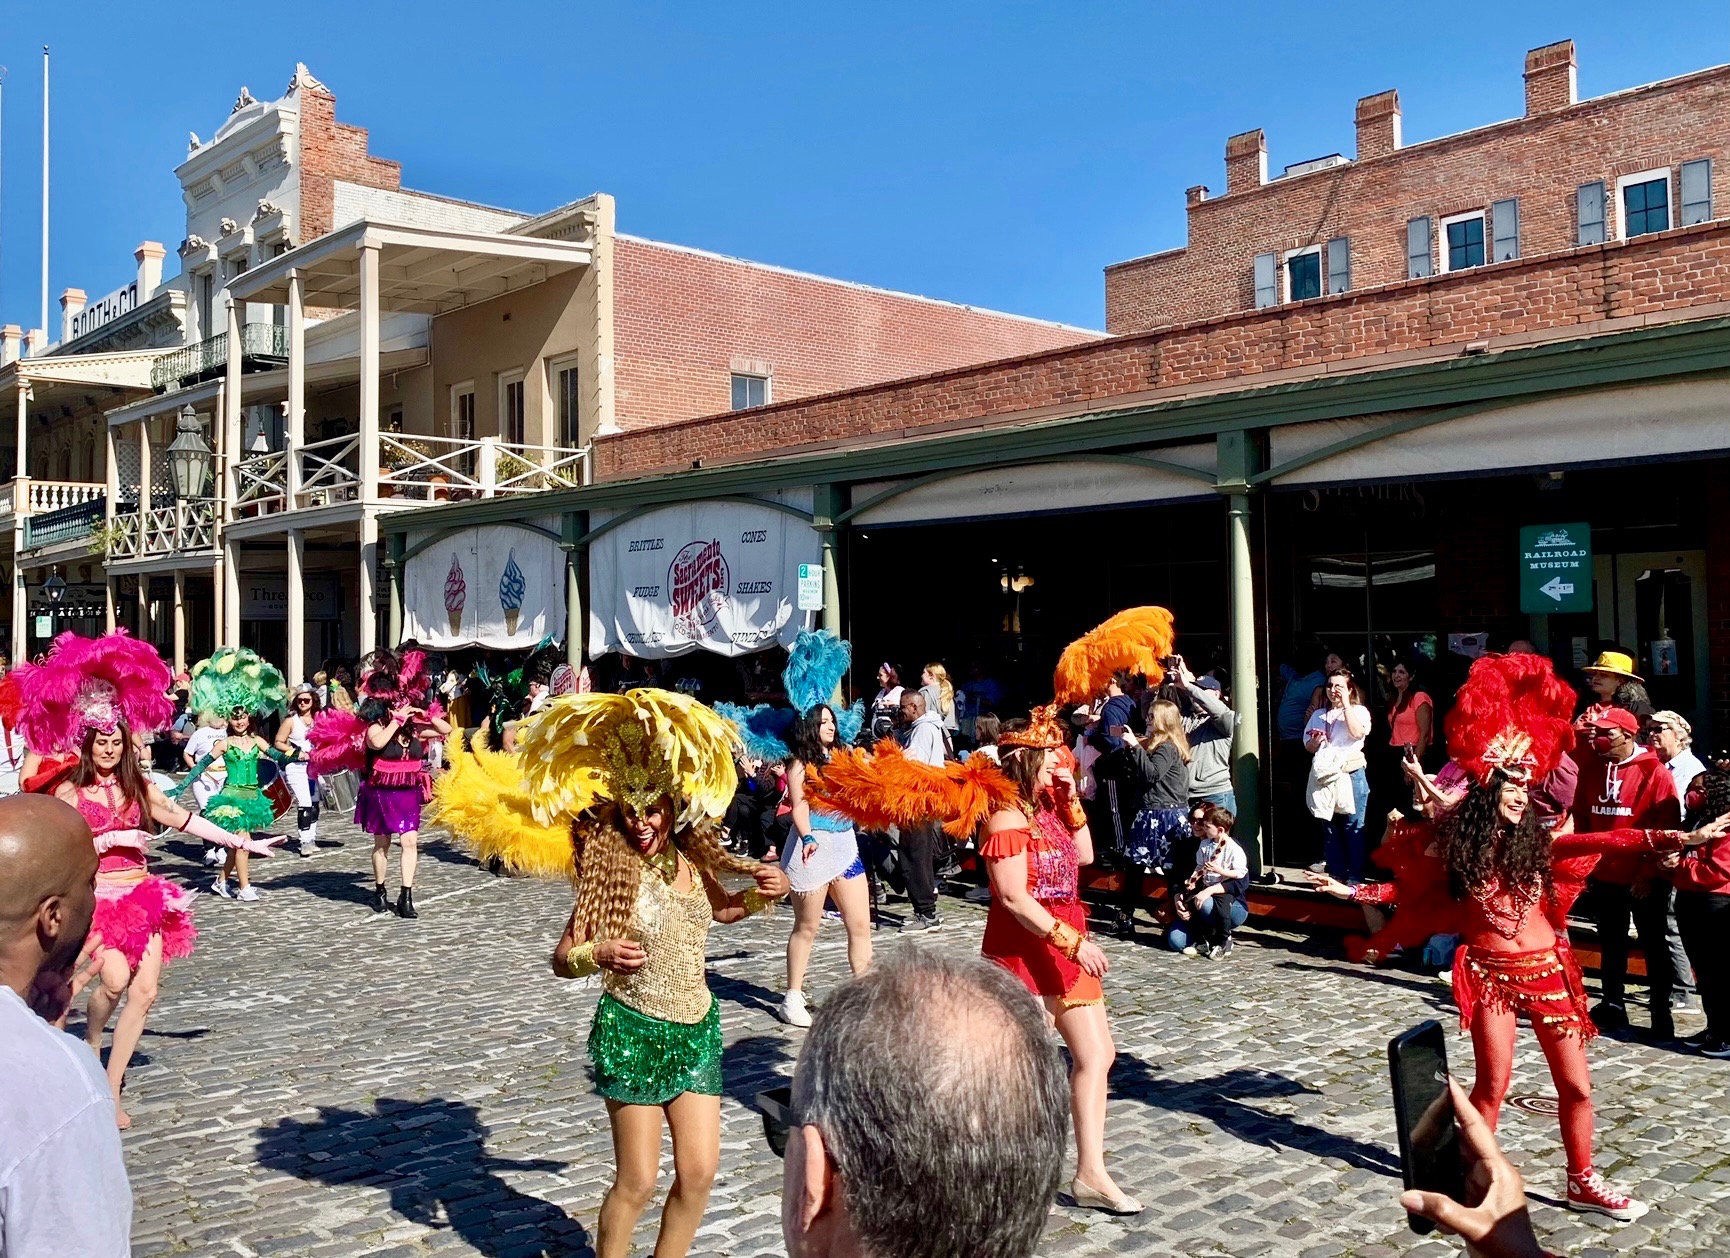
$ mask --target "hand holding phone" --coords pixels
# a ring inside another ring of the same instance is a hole
[[[1445,1037],[1440,1023],[1430,1019],[1392,1039],[1388,1049],[1396,1124],[1405,1189],[1428,1195],[1439,1194],[1460,1202],[1465,1196],[1464,1173],[1447,1066]],[[1411,1230],[1421,1235],[1434,1230],[1435,1222],[1422,1214],[1409,1215]]]
[[[1460,1236],[1467,1242],[1467,1253],[1502,1258],[1546,1258],[1531,1227],[1524,1182],[1517,1169],[1504,1156],[1487,1124],[1472,1106],[1465,1091],[1450,1080],[1449,1094],[1464,1149],[1464,1175],[1467,1195],[1458,1198],[1426,1191],[1406,1191],[1400,1201],[1413,1219],[1424,1219]]]

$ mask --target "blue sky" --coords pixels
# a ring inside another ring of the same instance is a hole
[[[0,62],[8,66],[0,147],[0,319],[32,325],[39,305],[41,44],[54,46],[51,298],[70,285],[99,296],[130,278],[132,248],[146,237],[176,246],[185,222],[173,172],[191,130],[209,138],[244,82],[261,100],[280,95],[300,59],[337,94],[339,119],[370,127],[373,153],[402,161],[406,186],[536,212],[600,189],[616,195],[621,230],[883,286],[1091,326],[1102,326],[1104,264],[1184,243],[1183,188],[1198,182],[1222,190],[1224,137],[1259,125],[1268,131],[1271,168],[1353,147],[1352,105],[1362,94],[1399,88],[1408,143],[1520,114],[1524,50],[1571,35],[1578,43],[1582,97],[1730,61],[1730,9],[1720,0],[1649,5],[1526,2],[1458,11],[1398,4],[898,3],[841,5],[645,3],[298,3],[284,7],[5,0]]]

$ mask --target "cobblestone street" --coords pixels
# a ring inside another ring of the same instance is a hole
[[[417,881],[418,922],[366,911],[368,845],[349,826],[325,822],[325,838],[344,841],[305,861],[289,854],[256,864],[260,904],[198,898],[199,951],[172,968],[129,1080],[126,1150],[136,1198],[135,1253],[342,1255],[486,1254],[501,1258],[586,1252],[612,1154],[603,1105],[589,1090],[583,1046],[597,989],[552,978],[546,960],[570,907],[563,886],[491,877],[434,835]],[[1306,939],[1249,930],[1229,961],[1188,960],[1145,945],[1105,943],[1113,968],[1107,982],[1119,1050],[1107,1139],[1114,1174],[1150,1208],[1133,1221],[1060,1208],[1040,1249],[1044,1255],[1439,1255],[1458,1252],[1457,1241],[1413,1237],[1400,1210],[1384,1055],[1389,1036],[1428,1016],[1444,1020],[1457,1071],[1471,1070],[1444,983],[1408,973],[1355,969]],[[1654,1206],[1645,1220],[1623,1228],[1561,1211],[1562,1161],[1548,1078],[1530,1035],[1522,1031],[1514,1094],[1535,1100],[1506,1112],[1501,1137],[1529,1178],[1540,1235],[1558,1253],[1683,1255],[1730,1252],[1730,1067],[1633,1042],[1601,1041],[1593,1049],[1602,1169]],[[779,1163],[767,1149],[749,1098],[790,1071],[802,1035],[777,1021],[786,911],[713,931],[710,964],[728,1045],[721,1173],[696,1252],[725,1255],[779,1253]],[[936,947],[976,950],[984,909],[950,899]],[[846,970],[838,925],[820,937],[809,993],[817,1004]],[[169,876],[207,887],[189,844],[170,843],[158,867]],[[636,1242],[647,1253],[659,1209],[651,1206]]]

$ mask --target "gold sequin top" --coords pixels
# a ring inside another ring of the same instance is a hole
[[[604,970],[603,988],[620,1002],[647,1016],[675,1023],[693,1024],[705,1018],[714,999],[706,986],[706,937],[712,921],[712,910],[700,874],[690,866],[691,888],[686,892],[665,881],[658,872],[646,865],[642,871],[628,937],[642,945],[647,963],[630,975]]]

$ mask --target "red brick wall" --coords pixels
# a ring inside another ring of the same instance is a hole
[[[920,373],[1097,339],[1097,334],[797,274],[622,237],[615,243],[614,346],[617,423],[626,430],[641,429],[726,410],[730,405],[731,372],[760,364],[771,372],[771,397],[780,402]]]
[[[1405,223],[1418,216],[1440,218],[1487,207],[1496,199],[1519,198],[1521,252],[1528,257],[1571,247],[1576,237],[1576,188],[1603,179],[1612,198],[1618,176],[1666,166],[1671,169],[1671,222],[1678,222],[1680,163],[1712,157],[1719,214],[1730,207],[1725,181],[1730,175],[1730,68],[1722,67],[1384,153],[1386,101],[1375,97],[1359,143],[1359,161],[1294,177],[1189,204],[1188,246],[1106,268],[1107,330],[1126,333],[1178,325],[1254,308],[1253,259],[1260,252],[1280,253],[1345,235],[1351,241],[1351,283],[1358,288],[1384,285],[1407,277]]]
[[[334,187],[337,180],[375,188],[395,190],[401,187],[401,163],[369,156],[367,129],[335,121],[335,97],[322,87],[303,86],[299,93],[300,200],[299,231],[303,243],[330,232],[334,224]]]
[[[606,479],[686,466],[699,456],[711,464],[817,445],[880,441],[960,423],[997,419],[1007,422],[1042,408],[1093,404],[1153,390],[1225,384],[1280,369],[1320,368],[1393,351],[1421,349],[1526,332],[1564,337],[1579,326],[1627,316],[1684,317],[1688,308],[1730,301],[1730,222],[1718,222],[1423,280],[1409,281],[1273,310],[1245,313],[1184,328],[1127,336],[835,394],[602,438],[597,442],[597,475]]]

